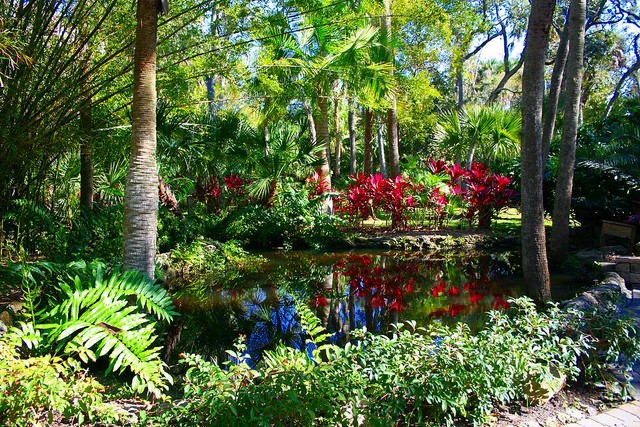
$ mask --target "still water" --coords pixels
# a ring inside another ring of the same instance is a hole
[[[177,343],[173,353],[194,352],[222,359],[237,337],[243,335],[253,360],[258,361],[261,351],[274,347],[278,341],[297,348],[304,348],[305,336],[298,321],[296,304],[307,304],[332,334],[331,341],[342,344],[347,342],[355,329],[363,328],[376,333],[387,333],[396,323],[411,320],[422,326],[432,322],[467,322],[473,330],[481,325],[484,311],[508,307],[508,298],[524,294],[517,277],[519,269],[519,255],[513,252],[473,253],[437,253],[352,251],[339,253],[281,252],[262,254],[267,260],[258,273],[236,274],[225,283],[208,286],[206,276],[198,279],[200,286],[187,288],[177,294],[176,304],[182,315],[177,330],[169,339]]]

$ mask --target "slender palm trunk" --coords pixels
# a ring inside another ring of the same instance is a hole
[[[320,119],[316,122],[317,126],[316,132],[318,140],[325,145],[325,149],[319,151],[319,156],[323,163],[317,170],[318,175],[325,181],[323,187],[325,191],[329,191],[331,188],[331,172],[328,155],[330,138],[329,131],[328,100],[321,86],[318,91],[318,104],[320,115]],[[324,201],[324,209],[325,213],[333,213],[333,204],[331,198],[326,198]]]
[[[334,168],[333,170],[335,179],[338,179],[340,177],[341,169],[341,134],[339,118],[339,97],[335,95],[333,100],[334,106],[334,115],[335,137],[334,162]]]
[[[569,33],[570,43],[567,68],[566,99],[564,113],[563,128],[553,214],[553,228],[551,245],[552,265],[559,265],[567,258],[569,247],[569,222],[575,161],[577,131],[580,117],[581,97],[581,90],[584,65],[583,61],[585,37],[586,0],[571,0],[569,16]]]
[[[546,164],[550,148],[550,144],[555,132],[555,124],[565,68],[567,62],[567,58],[569,45],[569,19],[568,15],[565,24],[560,40],[552,73],[547,100],[547,107],[545,112],[542,138],[543,154],[543,159]]]
[[[309,129],[311,142],[315,145],[317,141],[316,130],[316,126],[311,107],[310,106],[307,101],[303,101],[303,107],[305,111],[308,122]]]
[[[390,95],[391,106],[387,111],[387,135],[389,143],[389,166],[391,179],[401,174],[400,173],[399,139],[398,134],[397,107],[397,101],[395,93],[393,91]],[[392,43],[391,0],[384,0],[385,10],[384,29],[388,45],[389,53],[389,60],[391,64],[395,63],[394,53]],[[393,79],[394,72],[392,66],[391,73]]]
[[[348,117],[349,136],[350,146],[350,172],[352,175],[356,175],[357,165],[357,160],[356,156],[357,152],[356,143],[355,118],[353,99],[349,108]]]
[[[383,135],[383,125],[381,120],[378,124],[377,135],[378,148],[380,165],[380,172],[383,177],[387,179],[387,171],[385,155]]]
[[[158,176],[156,164],[156,49],[157,31],[157,0],[138,0],[137,9],[137,23],[134,60],[134,93],[132,109],[132,138],[129,169],[126,182],[123,227],[123,261],[125,269],[138,270],[147,274],[150,278],[154,277],[156,245],[158,202]]]
[[[527,30],[522,89],[523,130],[522,135],[522,199],[522,264],[526,293],[536,301],[545,301],[551,298],[549,273],[547,260],[543,200],[543,177],[544,169],[542,141],[541,137],[544,84],[545,59],[549,36],[549,31],[555,7],[555,0],[533,0]]]
[[[368,107],[365,110],[365,118],[364,141],[364,168],[363,172],[367,175],[372,174],[373,170],[373,120],[374,116],[372,111]]]

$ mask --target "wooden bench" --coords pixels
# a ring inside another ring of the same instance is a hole
[[[604,246],[606,241],[606,236],[612,236],[622,238],[628,240],[628,247],[630,251],[633,251],[633,246],[635,242],[636,234],[636,227],[635,225],[616,222],[603,220],[602,223],[603,223],[600,238],[600,246]]]

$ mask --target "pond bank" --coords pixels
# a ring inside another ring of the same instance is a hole
[[[423,230],[419,229],[399,230],[361,228],[353,230],[354,236],[335,240],[330,243],[331,248],[350,249],[361,249],[365,248],[376,249],[391,249],[411,251],[430,251],[454,249],[464,249],[485,248],[497,246],[516,246],[520,243],[518,237],[498,235],[491,230],[476,229],[466,230]]]

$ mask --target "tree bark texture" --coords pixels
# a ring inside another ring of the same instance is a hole
[[[571,0],[568,29],[570,41],[566,77],[565,102],[562,137],[558,169],[553,216],[553,225],[551,247],[551,265],[559,265],[568,257],[569,243],[569,222],[576,151],[576,142],[581,106],[581,91],[583,71],[583,62],[585,38],[586,0]]]
[[[390,177],[394,178],[400,174],[399,138],[398,133],[397,106],[397,101],[395,93],[391,91],[390,98],[391,107],[387,110],[387,134],[389,146],[389,157],[388,155]],[[395,57],[392,45],[392,33],[391,10],[391,0],[384,0],[385,10],[384,29],[389,51],[389,60],[392,65],[395,61]],[[394,76],[394,69],[392,66],[391,71],[392,80]]]
[[[547,99],[547,106],[544,117],[544,121],[542,137],[543,153],[543,159],[546,165],[549,153],[551,141],[554,135],[556,118],[563,80],[564,73],[567,61],[569,45],[569,17],[568,15],[561,35],[553,69],[549,89],[549,93]]]
[[[329,165],[329,161],[328,154],[330,150],[329,120],[328,109],[328,99],[325,92],[320,85],[318,92],[318,104],[320,117],[316,122],[317,127],[316,129],[318,141],[325,146],[325,149],[319,151],[319,157],[323,163],[317,170],[318,175],[324,180],[323,190],[330,191],[331,187],[331,169]],[[324,211],[329,214],[333,213],[333,204],[331,198],[324,198]]]
[[[357,169],[357,156],[356,158],[357,151],[356,142],[355,119],[355,114],[353,110],[354,105],[351,105],[349,109],[348,116],[349,137],[350,145],[350,174],[355,176]]]
[[[134,63],[134,92],[132,110],[132,137],[129,168],[126,181],[123,227],[123,258],[124,268],[128,270],[139,270],[153,279],[155,264],[158,205],[158,175],[156,163],[156,61],[157,21],[157,0],[138,0],[137,9],[137,22]]]
[[[377,136],[378,148],[380,164],[380,172],[383,178],[387,178],[387,167],[386,163],[384,146],[383,133],[383,128],[382,121],[378,122]]]
[[[365,112],[365,118],[364,141],[364,174],[368,175],[373,173],[373,120],[374,116],[372,111],[366,107]]]
[[[549,300],[551,296],[549,271],[547,262],[543,199],[543,179],[544,169],[541,133],[544,84],[545,59],[553,13],[555,6],[555,0],[533,0],[530,13],[525,44],[525,60],[523,72],[522,97],[522,107],[523,115],[521,155],[522,159],[522,263],[526,293],[538,302]]]
[[[334,167],[333,172],[336,180],[340,177],[341,169],[341,134],[339,116],[339,97],[335,95],[333,100],[334,108],[334,122],[335,136],[334,159]]]

